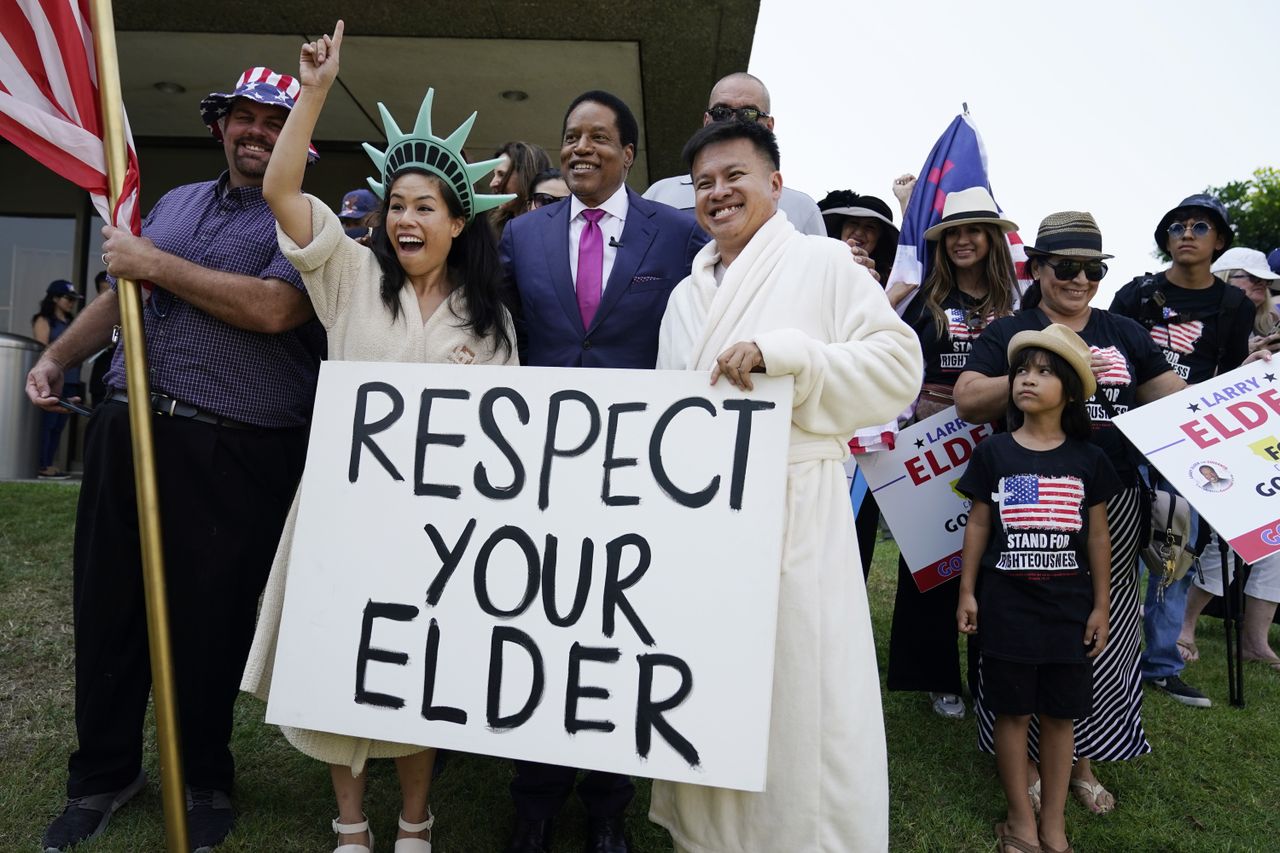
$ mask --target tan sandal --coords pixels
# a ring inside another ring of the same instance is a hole
[[[1073,847],[1068,842],[1068,846],[1064,848],[1058,849],[1053,848],[1044,842],[1042,836],[1039,840],[1042,853],[1074,853]]]
[[[1006,853],[1011,849],[1017,853],[1042,853],[1040,847],[1010,833],[1005,822],[995,824],[994,828],[997,840],[997,847],[998,853]]]
[[[1091,783],[1085,780],[1072,778],[1070,782],[1070,787],[1073,797],[1095,815],[1107,814],[1115,809],[1115,796],[1099,783]],[[1104,805],[1099,802],[1103,795],[1111,797],[1111,805]]]
[[[1200,655],[1197,646],[1194,641],[1179,640],[1176,643],[1178,650],[1184,663],[1189,663],[1199,661]]]

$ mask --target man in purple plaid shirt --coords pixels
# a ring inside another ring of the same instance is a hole
[[[226,153],[228,168],[217,180],[178,187],[161,198],[143,224],[143,238],[106,226],[103,260],[111,274],[154,284],[143,311],[174,661],[192,849],[205,851],[221,842],[234,823],[229,797],[235,767],[229,747],[234,702],[255,625],[256,608],[304,462],[306,434],[323,341],[299,275],[278,250],[273,216],[263,199],[261,184],[273,145],[298,92],[296,80],[257,67],[242,75],[233,93],[211,95],[200,104],[203,118]],[[45,832],[43,850],[61,850],[103,832],[112,813],[147,783],[142,764],[143,723],[150,677],[123,351],[119,346],[106,378],[109,394],[89,420],[74,549],[77,750],[69,757],[68,804]],[[39,407],[57,412],[64,368],[105,346],[120,316],[114,289],[98,298],[43,356],[28,376],[27,394]]]

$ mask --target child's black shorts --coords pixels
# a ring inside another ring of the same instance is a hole
[[[984,705],[994,714],[1013,715],[1037,714],[1062,719],[1080,719],[1092,713],[1092,663],[1088,661],[1076,663],[1046,663],[1036,664],[1011,661],[984,655],[981,660],[981,672]]]

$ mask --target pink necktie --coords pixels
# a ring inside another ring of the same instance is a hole
[[[577,301],[584,328],[589,328],[599,306],[602,292],[603,238],[598,222],[605,215],[605,211],[600,209],[586,209],[581,211],[586,223],[579,242],[576,287]]]

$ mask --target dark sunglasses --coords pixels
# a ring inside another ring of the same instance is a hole
[[[1056,278],[1062,281],[1070,281],[1076,278],[1080,271],[1084,271],[1087,279],[1092,282],[1098,282],[1106,275],[1108,268],[1104,262],[1096,261],[1061,260],[1056,262],[1045,260],[1044,264],[1052,269]]]
[[[535,206],[540,207],[556,203],[565,197],[553,195],[548,193],[535,193],[530,197]]]
[[[707,114],[716,122],[728,121],[733,118],[745,123],[753,123],[770,115],[754,107],[748,107],[732,108],[718,105],[708,109]]]
[[[1208,222],[1202,220],[1194,222],[1189,229],[1194,238],[1201,238],[1208,235],[1213,226]],[[1168,226],[1167,231],[1170,236],[1176,239],[1180,239],[1189,228],[1182,222],[1174,222]]]

